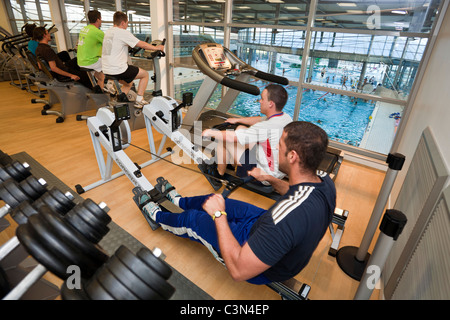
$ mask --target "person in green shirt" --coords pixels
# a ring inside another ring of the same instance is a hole
[[[98,80],[98,84],[103,92],[105,76],[102,71],[102,61],[101,63],[102,48],[104,33],[100,28],[102,23],[101,14],[98,10],[92,10],[87,13],[89,24],[80,31],[77,49],[77,62],[80,67],[88,68],[94,70],[94,77]]]

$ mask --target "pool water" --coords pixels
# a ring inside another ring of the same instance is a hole
[[[336,141],[355,146],[359,146],[370,120],[375,104],[363,100],[320,91],[305,90],[302,95],[302,101],[298,120],[311,122],[316,124],[326,131],[330,139]],[[245,93],[240,93],[229,110],[230,113],[246,117],[260,115],[260,105],[258,100],[261,96],[255,96]],[[297,87],[293,86],[285,86],[289,97],[283,111],[293,116],[297,92]],[[202,81],[187,82],[183,84],[181,90],[176,93],[176,99],[181,99],[182,93],[189,91],[196,95]],[[220,84],[206,106],[210,108],[215,108],[220,101],[221,93]],[[264,88],[266,84],[261,81],[256,81],[251,83],[259,87],[261,92]]]

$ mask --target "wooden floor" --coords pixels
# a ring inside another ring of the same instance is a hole
[[[31,104],[31,99],[37,97],[6,82],[0,82],[0,94],[2,98],[0,106],[1,121],[0,138],[0,148],[4,153],[13,154],[25,151],[71,188],[78,184],[86,186],[99,180],[100,176],[89,132],[85,122],[76,121],[75,115],[68,115],[64,123],[55,123],[56,115],[41,116],[42,104]],[[113,220],[149,248],[160,247],[164,253],[168,263],[215,299],[244,299],[259,300],[280,299],[279,295],[267,287],[234,282],[224,267],[216,261],[204,246],[188,240],[179,238],[160,229],[152,231],[132,199],[132,183],[123,176],[82,194],[84,198],[90,198],[98,203],[102,201],[111,209],[109,213]],[[344,160],[336,180],[337,194],[337,206],[350,212],[340,247],[350,245],[359,246],[384,178],[384,172]],[[327,232],[308,265],[296,278],[311,286],[310,300],[347,300],[353,298],[359,283],[346,275],[338,266],[335,258],[327,255],[332,236]],[[163,176],[171,182],[184,197],[214,192],[212,188],[194,164],[182,164],[198,172],[193,172],[164,161],[159,161],[141,170],[151,183],[155,183],[157,177]],[[234,192],[232,198],[246,201],[267,208],[272,204],[272,200],[242,189]],[[125,151],[133,161],[140,164],[150,160],[150,155],[142,150],[131,146]],[[132,132],[132,143],[149,151],[147,135],[144,128]],[[13,225],[1,233],[0,242],[13,235],[14,221]],[[379,292],[375,291],[371,299],[378,299]],[[95,111],[89,111],[84,114],[95,115]],[[161,135],[155,134],[159,140]],[[167,142],[167,146],[174,144]]]

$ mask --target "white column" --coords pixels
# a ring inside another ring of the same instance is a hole
[[[61,5],[60,1],[56,0],[49,0],[48,2],[51,14],[52,22],[58,30],[57,32],[53,34],[57,47],[57,52],[68,50],[67,46],[66,37],[69,37],[69,34],[65,34],[65,30],[63,23],[63,18],[61,10]],[[52,26],[46,26],[47,29]]]
[[[151,24],[152,40],[161,40],[166,39],[166,55],[167,53],[167,42],[166,25],[165,0],[150,0],[150,10]],[[169,56],[165,55],[167,56],[160,59],[160,68],[161,88],[163,95],[168,95],[167,77],[168,65],[167,61]]]

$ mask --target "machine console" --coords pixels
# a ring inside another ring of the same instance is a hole
[[[215,70],[224,69],[229,69],[232,67],[231,63],[224,53],[223,47],[219,44],[213,43],[206,44],[202,44],[200,45],[206,60],[211,68]]]
[[[121,121],[130,119],[130,112],[128,104],[121,104],[114,106],[114,112],[116,121]]]

